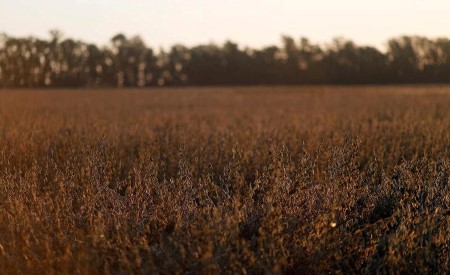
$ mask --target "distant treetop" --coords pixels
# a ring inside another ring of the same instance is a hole
[[[307,38],[301,38],[297,41],[289,36],[282,36],[282,46],[273,45],[260,49],[242,48],[230,40],[221,45],[209,44],[190,47],[175,45],[168,51],[163,49],[155,51],[148,47],[138,35],[130,38],[123,34],[113,36],[109,45],[102,47],[71,39],[65,38],[60,31],[52,30],[48,41],[31,37],[25,38],[17,38],[0,33],[0,87],[141,87],[171,85],[225,85],[354,84],[425,83],[450,83],[450,40],[446,38],[434,39],[415,36],[403,36],[389,40],[386,53],[373,47],[357,45],[351,41],[342,38],[333,40],[330,44],[324,46],[311,43]]]

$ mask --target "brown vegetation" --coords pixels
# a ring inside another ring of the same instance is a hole
[[[388,272],[449,273],[450,213],[450,87],[422,87],[348,88],[306,87],[302,88],[265,88],[165,89],[149,91],[5,91],[0,93],[0,270],[5,273],[148,273],[152,272],[173,273],[257,273]]]

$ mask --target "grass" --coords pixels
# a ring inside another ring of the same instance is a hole
[[[0,270],[4,273],[66,274],[131,273],[316,273],[332,272],[359,273],[445,273],[450,271],[450,86],[412,87],[342,87],[206,88],[106,91],[1,91],[0,96]]]

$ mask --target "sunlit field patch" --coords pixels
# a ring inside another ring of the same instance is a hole
[[[449,273],[450,213],[450,86],[313,87],[187,88],[143,90],[16,90],[0,92],[0,270],[6,273],[150,273],[162,270],[167,273],[202,272],[257,273],[390,272]]]

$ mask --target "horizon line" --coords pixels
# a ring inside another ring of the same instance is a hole
[[[278,42],[274,42],[258,46],[252,46],[243,42],[238,41],[231,38],[226,38],[221,41],[211,39],[207,42],[188,43],[178,42],[173,43],[168,46],[157,45],[146,42],[146,40],[143,35],[138,33],[132,34],[119,31],[111,35],[110,40],[102,43],[89,41],[87,39],[71,37],[72,36],[66,34],[63,30],[57,28],[53,28],[48,30],[48,36],[46,37],[34,34],[20,35],[12,35],[4,31],[0,31],[0,38],[2,35],[9,38],[22,39],[30,39],[51,40],[51,31],[57,31],[61,34],[60,41],[68,40],[72,40],[99,47],[99,48],[108,47],[111,42],[111,39],[116,36],[122,34],[128,39],[138,37],[142,40],[147,48],[165,50],[169,50],[174,46],[181,45],[179,46],[193,47],[207,45],[214,45],[218,46],[223,45],[228,42],[236,43],[240,49],[254,49],[258,50],[274,46],[279,46],[283,37],[288,37],[293,39],[297,43],[301,39],[306,38],[312,45],[316,45],[322,47],[329,47],[336,40],[342,40],[347,42],[351,42],[360,47],[372,47],[382,52],[386,51],[386,45],[390,40],[403,37],[420,38],[425,38],[431,40],[437,40],[441,39],[450,40],[450,36],[440,35],[428,36],[423,34],[413,33],[404,33],[393,36],[389,36],[382,41],[383,47],[378,46],[370,43],[362,43],[358,42],[353,38],[348,37],[344,35],[337,35],[333,36],[326,41],[318,42],[320,41],[315,41],[304,35],[299,35],[295,36],[291,34],[284,33],[280,33]]]

